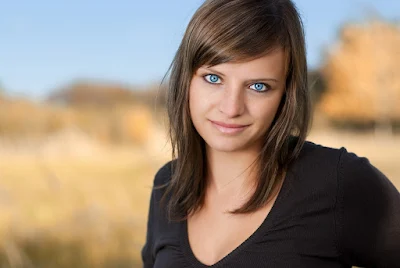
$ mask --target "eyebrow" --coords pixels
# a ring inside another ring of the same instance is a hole
[[[266,81],[271,81],[276,83],[280,82],[277,79],[273,78],[260,78],[258,79],[251,79],[244,81],[247,83],[253,82]],[[210,67],[201,67],[202,69],[206,69],[211,71],[223,77],[225,76],[224,74],[215,70]]]

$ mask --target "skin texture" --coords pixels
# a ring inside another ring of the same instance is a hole
[[[247,169],[256,158],[261,148],[262,142],[275,116],[285,89],[286,70],[285,65],[285,54],[283,50],[278,48],[264,56],[247,62],[221,64],[211,67],[203,66],[198,69],[191,80],[189,100],[191,118],[196,129],[206,143],[207,165],[207,172],[206,176],[207,186],[204,206],[198,211],[188,217],[188,236],[193,253],[199,261],[209,265],[216,263],[241,244],[260,226],[269,213],[274,203],[279,190],[275,191],[274,197],[263,207],[254,213],[239,215],[234,215],[226,212],[241,206],[252,195],[254,188],[255,174],[251,169]],[[233,128],[226,128],[216,125],[213,121],[221,122],[227,124],[236,124],[246,126],[240,130]]]
[[[247,62],[221,64],[211,67],[203,66],[198,69],[191,80],[189,99],[189,104],[192,121],[197,131],[206,143],[207,164],[209,172],[208,176],[210,181],[222,186],[229,182],[229,178],[237,177],[254,161],[260,151],[261,145],[274,118],[280,103],[285,87],[286,70],[284,49],[278,48],[264,56]],[[243,130],[235,133],[225,133],[236,129],[227,130],[213,124],[212,120],[229,124],[237,124],[246,126]],[[267,89],[263,92],[257,92],[256,88]],[[217,78],[208,74],[217,74]],[[250,174],[242,174],[247,176]]]

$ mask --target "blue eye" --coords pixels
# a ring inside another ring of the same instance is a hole
[[[214,74],[207,74],[209,75],[205,75],[204,77],[207,82],[215,84],[216,83],[221,79],[216,75]]]
[[[256,83],[250,86],[250,88],[251,88],[258,92],[263,92],[267,90],[268,89],[266,85],[262,83]]]

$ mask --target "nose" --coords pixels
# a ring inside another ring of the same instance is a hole
[[[236,86],[226,86],[228,87],[224,88],[224,93],[220,101],[219,106],[219,110],[224,114],[229,117],[236,117],[244,113],[245,107],[244,92],[240,87]]]

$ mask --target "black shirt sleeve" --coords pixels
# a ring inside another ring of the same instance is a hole
[[[164,192],[163,187],[167,184],[171,177],[171,161],[160,168],[156,174],[154,180],[150,198],[150,203],[148,215],[147,226],[146,240],[144,245],[141,251],[141,255],[144,268],[151,268],[154,266],[155,258],[154,247],[155,247],[154,243],[157,235],[160,218],[160,201]]]
[[[349,264],[361,267],[400,267],[400,196],[399,192],[386,176],[371,164],[367,159],[347,152],[343,147],[338,169],[338,186],[339,184],[338,198],[340,206],[337,219],[339,223],[338,228],[340,239],[340,243],[339,247],[342,251],[345,261]]]
[[[154,190],[152,190],[150,200],[150,204],[148,216],[147,227],[146,240],[141,252],[142,259],[143,265],[144,268],[152,268],[154,264],[154,258],[152,255],[152,250],[154,238],[153,237],[153,224],[155,220],[155,204],[154,206],[155,201]]]

